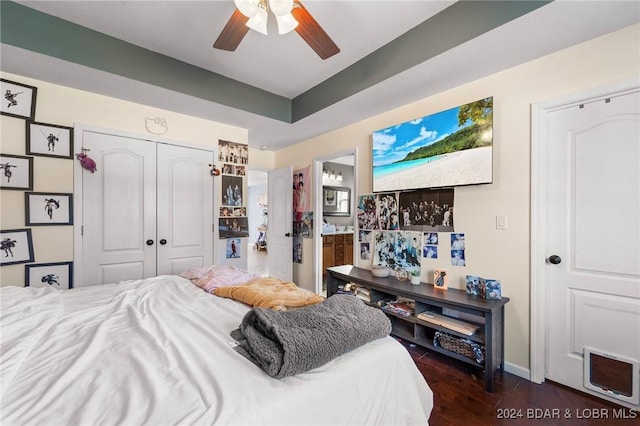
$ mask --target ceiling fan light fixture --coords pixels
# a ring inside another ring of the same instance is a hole
[[[234,0],[234,3],[237,9],[246,17],[251,18],[256,15],[258,9],[258,5],[261,0]]]
[[[289,14],[293,8],[293,0],[268,0],[269,7],[272,12],[275,16],[284,16]]]
[[[265,35],[267,35],[267,23],[268,15],[266,9],[260,8],[262,7],[257,7],[256,14],[252,17],[249,20],[246,24],[248,27]]]
[[[284,15],[275,15],[277,21],[279,34],[281,35],[286,34],[294,30],[298,26],[298,22],[291,13],[288,13]]]

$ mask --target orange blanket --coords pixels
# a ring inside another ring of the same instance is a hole
[[[287,282],[271,277],[263,277],[251,281],[243,285],[216,288],[213,293],[217,296],[229,298],[240,301],[254,307],[261,307],[276,310],[285,310],[314,304],[323,301],[323,297],[312,292],[298,287],[292,282]]]

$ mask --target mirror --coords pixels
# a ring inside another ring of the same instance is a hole
[[[350,198],[350,188],[339,187],[323,186],[323,212],[324,216],[350,216],[350,207],[351,203]]]

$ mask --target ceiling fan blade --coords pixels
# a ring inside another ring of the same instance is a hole
[[[242,40],[249,30],[246,24],[249,19],[236,8],[234,12],[213,45],[214,48],[230,51],[235,51]]]
[[[298,0],[294,0],[294,7],[291,13],[299,24],[295,30],[303,39],[322,59],[326,59],[340,52],[339,48],[317,22],[304,6]]]

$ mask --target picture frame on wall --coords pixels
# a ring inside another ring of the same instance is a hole
[[[32,121],[26,121],[26,153],[29,155],[35,155],[49,157],[68,159],[73,159],[73,128],[71,127]]]
[[[29,157],[9,154],[0,154],[0,189],[5,190],[33,190],[33,157]]]
[[[25,287],[33,287],[37,288],[48,287],[52,287],[58,289],[69,289],[73,288],[73,262],[58,262],[52,263],[33,264],[25,265]]]
[[[35,112],[37,92],[37,88],[32,86],[4,79],[0,79],[0,90],[3,96],[3,100],[0,104],[0,114],[22,119],[35,120]]]
[[[0,266],[25,263],[29,263],[34,261],[34,256],[31,229],[16,229],[12,230],[0,230]]]
[[[73,194],[69,193],[25,192],[25,224],[29,226],[73,225]]]

